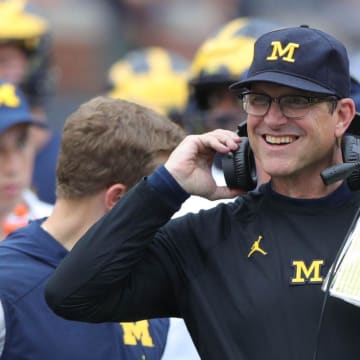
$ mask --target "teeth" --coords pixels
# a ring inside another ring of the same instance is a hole
[[[276,137],[268,135],[266,135],[265,138],[266,142],[273,144],[288,144],[293,142],[294,140],[295,142],[295,137],[286,136],[282,137]]]

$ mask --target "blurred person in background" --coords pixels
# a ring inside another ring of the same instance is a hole
[[[55,198],[55,169],[61,137],[60,132],[50,128],[46,108],[48,101],[55,91],[55,68],[51,51],[51,37],[48,20],[34,12],[34,8],[28,7],[25,0],[8,0],[0,2],[0,78],[10,81],[20,86],[27,98],[33,117],[43,122],[44,126],[31,130],[31,138],[36,148],[36,155],[32,180],[32,187],[42,201],[54,204]]]
[[[279,24],[263,18],[251,17],[239,17],[228,22],[223,25],[200,45],[192,60],[190,69],[189,80],[190,92],[186,112],[186,125],[189,133],[200,133],[209,131],[219,128],[235,131],[240,123],[245,120],[246,116],[236,95],[229,91],[229,85],[244,76],[252,61],[254,44],[256,39],[265,32],[278,28]]]
[[[183,127],[183,115],[188,93],[188,87],[187,83],[189,66],[189,61],[184,57],[174,52],[158,46],[150,46],[143,48],[135,49],[128,52],[110,66],[107,76],[107,80],[108,94],[113,98],[119,98],[138,103],[151,108],[167,116],[173,121]]]
[[[33,127],[43,125],[32,117],[31,113],[24,95],[21,90],[11,83],[0,80],[0,239],[2,239],[8,234],[14,230],[27,224],[29,219],[37,218],[49,215],[52,207],[48,204],[40,201],[30,189],[31,176],[33,171],[34,156],[35,152],[34,146],[30,139],[30,131]]]
[[[71,359],[82,360],[159,360],[162,356],[169,326],[168,318],[136,321],[131,323],[91,324],[64,320],[53,313],[44,302],[44,285],[51,274],[80,238],[98,219],[109,211],[136,182],[150,173],[167,159],[168,155],[183,138],[185,134],[181,128],[164,117],[149,109],[133,103],[101,96],[82,104],[65,122],[57,169],[57,199],[52,213],[48,218],[36,220],[9,235],[0,246],[0,359],[57,360]]]

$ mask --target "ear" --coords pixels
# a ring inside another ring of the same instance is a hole
[[[355,108],[355,104],[353,100],[350,98],[339,99],[338,114],[338,118],[336,126],[335,134],[337,138],[343,136],[349,126],[350,126],[351,122],[354,118],[356,112]]]
[[[107,210],[111,210],[114,205],[118,202],[121,197],[123,197],[126,192],[126,186],[123,184],[118,183],[111,186],[106,190],[105,197],[105,206]]]

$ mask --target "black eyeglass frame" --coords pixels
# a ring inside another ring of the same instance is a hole
[[[271,104],[273,102],[278,104],[283,115],[290,118],[298,118],[303,117],[307,115],[307,111],[309,111],[311,106],[323,102],[333,102],[335,105],[339,99],[336,95],[322,95],[316,96],[295,94],[291,95],[284,95],[277,97],[272,97],[268,94],[260,93],[249,91],[238,94],[238,96],[241,101],[243,109],[248,115],[257,116],[262,116],[266,115],[270,108]],[[265,111],[261,114],[249,113],[246,108],[246,101],[243,100],[246,95],[258,95],[262,96],[266,99],[268,99],[267,103],[267,107]],[[281,100],[285,98],[300,98],[305,99],[309,102],[303,104],[303,108],[296,110],[302,110],[306,113],[299,115],[288,115],[284,112]]]

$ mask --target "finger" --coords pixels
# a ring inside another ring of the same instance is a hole
[[[233,150],[237,150],[239,146],[241,139],[238,135],[230,131],[222,130],[215,130],[213,132],[201,135],[200,138],[202,142],[204,147],[210,147],[218,152],[224,153]]]

